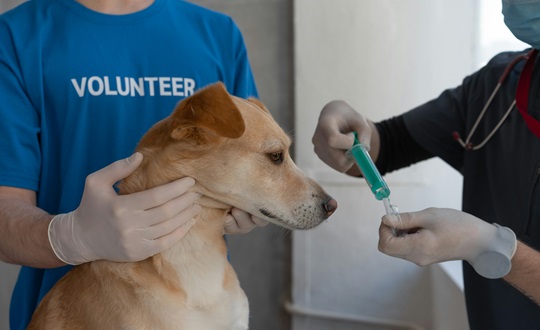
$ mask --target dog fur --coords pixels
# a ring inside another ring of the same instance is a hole
[[[228,260],[226,243],[224,239],[224,219],[232,207],[236,207],[275,224],[291,229],[307,229],[317,226],[333,213],[338,205],[320,186],[301,172],[293,162],[288,152],[291,141],[274,120],[262,103],[255,99],[246,100],[229,95],[221,83],[208,86],[180,102],[171,115],[153,126],[141,140],[137,148],[144,156],[143,162],[135,172],[119,184],[121,195],[144,190],[188,176],[197,180],[193,190],[203,195],[199,202],[202,207],[194,225],[185,236],[171,248],[143,261],[131,263],[118,263],[101,260],[76,266],[61,279],[45,297],[36,311],[28,329],[206,329],[248,329],[248,301]]]

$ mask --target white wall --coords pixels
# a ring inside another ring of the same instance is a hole
[[[331,99],[344,99],[370,119],[379,120],[405,111],[437,96],[444,88],[457,86],[465,75],[472,72],[474,61],[474,42],[476,38],[477,1],[463,0],[400,1],[396,0],[296,0],[295,4],[296,156],[298,164],[324,186],[338,201],[338,210],[327,223],[311,231],[293,233],[293,307],[336,312],[356,317],[374,318],[397,324],[377,327],[371,322],[364,329],[383,329],[412,328],[417,325],[426,329],[458,329],[466,324],[463,299],[458,286],[448,278],[432,280],[431,267],[421,268],[402,260],[390,258],[377,251],[378,227],[385,208],[376,201],[364,182],[335,172],[320,161],[313,152],[311,140],[320,109]],[[391,200],[403,211],[419,210],[429,206],[461,208],[461,176],[437,159],[387,175],[386,180],[392,192]],[[316,317],[295,317],[294,329],[322,329],[332,324]],[[449,305],[456,307],[444,320],[436,308]],[[447,283],[453,294],[441,295],[440,283]],[[363,329],[359,323],[354,329]],[[438,294],[434,296],[434,284]]]

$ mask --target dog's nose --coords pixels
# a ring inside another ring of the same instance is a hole
[[[323,207],[325,211],[325,218],[327,218],[334,213],[334,212],[337,208],[337,201],[331,197],[329,195],[323,203]]]

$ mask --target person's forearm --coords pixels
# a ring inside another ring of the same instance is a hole
[[[39,268],[51,268],[65,265],[55,255],[50,245],[48,238],[48,225],[53,216],[27,202],[16,198],[5,197],[0,197],[0,260],[9,263],[34,267]]]
[[[518,241],[517,249],[513,258],[512,259],[512,270],[504,279],[519,290],[537,304],[540,305],[540,252],[539,252],[523,243]]]

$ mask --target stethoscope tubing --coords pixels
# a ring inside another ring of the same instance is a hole
[[[529,59],[530,52],[526,54],[522,54],[513,59],[507,66],[499,79],[497,84],[488,99],[465,140],[464,142],[457,131],[452,132],[453,137],[465,150],[472,151],[477,150],[483,147],[492,137],[495,134],[514,108],[516,104],[515,98],[501,119],[488,135],[478,144],[471,143],[470,141],[479,124],[500,88],[516,65],[521,61]]]

